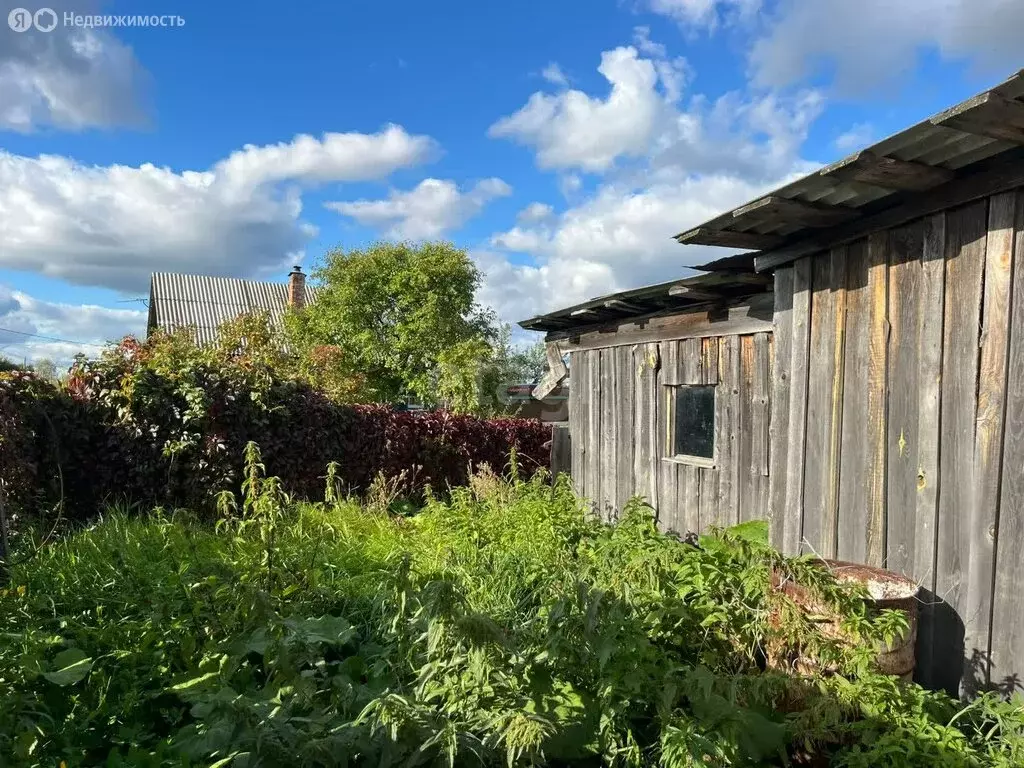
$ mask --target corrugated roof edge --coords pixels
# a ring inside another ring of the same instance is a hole
[[[607,295],[525,320],[517,323],[526,330],[566,333],[579,329],[592,329],[597,326],[619,324],[643,318],[695,310],[714,304],[739,300],[745,297],[771,290],[771,279],[748,270],[740,271],[720,271],[660,283]]]
[[[811,233],[841,226],[839,214],[848,219],[904,205],[908,200],[960,178],[985,161],[1024,144],[1024,72],[1024,68],[997,85],[866,148],[673,237],[680,243],[742,248],[748,258],[786,248]],[[734,268],[731,256],[701,267],[710,270]]]
[[[277,322],[287,305],[287,283],[281,282],[243,280],[230,277],[154,271],[151,275],[149,318],[147,324],[147,333],[155,327],[170,329],[186,327],[194,327],[199,343],[207,343],[213,340],[221,323],[242,313],[257,310],[270,312],[272,322]],[[319,292],[318,288],[307,284],[305,288],[306,304],[314,302]]]

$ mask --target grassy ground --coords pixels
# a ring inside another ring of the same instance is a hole
[[[763,543],[763,530],[755,525],[703,538],[698,549],[658,533],[645,507],[635,504],[615,528],[593,523],[567,485],[480,476],[446,503],[432,502],[412,518],[332,498],[318,505],[292,505],[253,463],[244,499],[223,498],[223,518],[216,526],[191,520],[183,513],[113,514],[18,565],[0,601],[0,765],[278,766],[546,764],[703,766],[809,764],[859,766],[1013,766],[1024,764],[1024,710],[987,696],[967,706],[871,672],[872,644],[901,628],[900,615],[867,616],[863,603],[805,560],[785,560]],[[769,584],[772,569],[807,584],[844,618],[843,640],[825,636]],[[770,649],[791,648],[838,665],[844,674],[803,679],[767,664]]]

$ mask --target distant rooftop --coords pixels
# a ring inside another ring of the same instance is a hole
[[[240,314],[258,311],[268,311],[272,323],[279,324],[288,306],[288,283],[252,281],[233,278],[158,272],[153,274],[151,279],[148,332],[157,328],[168,331],[191,326],[195,329],[197,342],[203,344],[214,341],[218,327],[226,321],[237,318]],[[317,290],[307,285],[304,290],[306,305],[312,303],[316,297]]]

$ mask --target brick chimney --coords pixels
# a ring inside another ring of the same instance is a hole
[[[288,301],[289,307],[299,310],[303,308],[305,304],[305,282],[306,276],[302,271],[300,266],[296,265],[289,274],[288,295]]]

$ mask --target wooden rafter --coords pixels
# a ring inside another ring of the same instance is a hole
[[[638,304],[623,300],[617,299],[609,299],[604,302],[604,307],[610,309],[627,311],[632,312],[642,312],[645,308]]]
[[[912,191],[920,191],[938,186],[951,180],[955,174],[947,169],[875,154],[871,151],[865,150],[830,165],[820,171],[820,175],[841,180],[865,183],[891,190]]]
[[[823,205],[774,196],[768,196],[736,209],[732,214],[734,219],[771,220],[786,224],[810,227],[820,227],[829,226],[848,221],[859,216],[855,209]]]
[[[696,301],[704,301],[713,302],[723,300],[723,295],[709,287],[697,287],[689,285],[681,284],[670,287],[668,291],[669,296]]]
[[[851,242],[872,232],[899,226],[909,221],[1024,185],[1024,154],[1018,153],[1010,157],[1004,158],[992,167],[961,177],[939,187],[922,193],[903,204],[828,231],[817,237],[807,238],[755,257],[755,266],[758,272],[763,272],[835,246]]]
[[[755,250],[763,250],[776,247],[781,244],[782,238],[775,235],[750,232],[738,232],[730,230],[717,230],[704,227],[700,227],[680,234],[674,237],[680,244],[693,244]]]
[[[1024,103],[1002,97],[992,92],[986,92],[970,99],[932,118],[931,123],[967,133],[1024,144]]]

